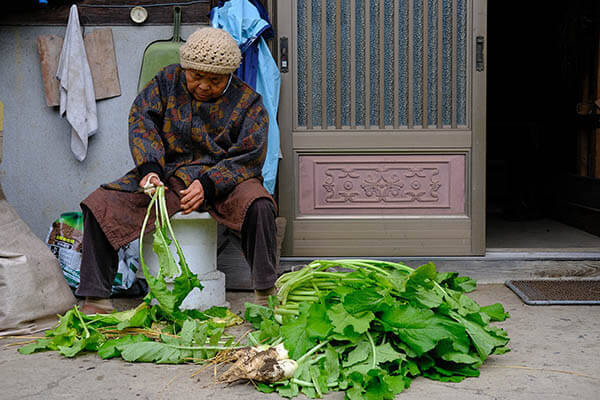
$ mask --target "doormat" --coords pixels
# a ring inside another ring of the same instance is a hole
[[[567,279],[553,280],[546,279],[542,280],[509,280],[505,282],[505,285],[515,292],[526,304],[531,305],[600,305],[600,280],[581,280]]]

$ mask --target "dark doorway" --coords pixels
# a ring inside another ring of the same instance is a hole
[[[549,5],[543,1],[522,2],[515,8],[512,4],[490,1],[488,5],[487,130],[487,247],[552,249],[600,248],[600,209],[600,100],[599,76],[600,2],[577,0]]]

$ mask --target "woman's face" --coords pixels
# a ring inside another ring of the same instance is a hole
[[[187,87],[188,90],[197,101],[211,101],[221,96],[227,85],[230,75],[228,74],[219,74],[189,69],[186,69],[185,72]]]

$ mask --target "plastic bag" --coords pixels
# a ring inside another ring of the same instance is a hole
[[[83,235],[83,217],[81,212],[69,212],[63,214],[54,222],[50,228],[46,239],[46,243],[52,252],[57,258],[61,267],[64,276],[69,286],[76,289],[80,281],[80,270]],[[136,240],[118,250],[118,270],[112,285],[112,291],[114,295],[128,290],[133,284],[136,278],[136,273],[140,267],[139,260],[139,242]]]

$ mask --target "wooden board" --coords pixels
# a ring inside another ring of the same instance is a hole
[[[58,62],[60,54],[62,48],[63,38],[56,35],[46,35],[42,36],[38,36],[37,39],[38,50],[40,58],[42,77],[44,85],[45,98],[47,106],[55,106],[59,105],[59,82],[56,78],[56,74],[58,66]]]
[[[84,42],[93,80],[96,100],[119,96],[121,93],[111,28],[102,28],[85,35]],[[46,102],[47,106],[56,106],[60,104],[59,85],[56,75],[63,42],[63,38],[56,35],[44,35],[37,37],[38,50],[40,57],[41,69]]]
[[[93,31],[85,36],[84,41],[89,64],[91,70],[96,100],[119,96],[121,93],[117,65],[111,28],[101,28]]]

